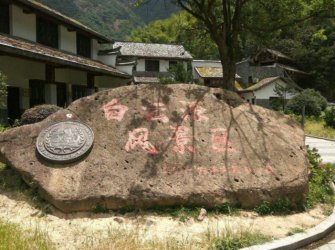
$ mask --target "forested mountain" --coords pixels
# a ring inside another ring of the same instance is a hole
[[[96,30],[109,37],[120,40],[130,33],[135,28],[141,26],[154,20],[167,18],[173,13],[178,11],[180,9],[175,5],[171,4],[170,1],[159,0],[157,1],[150,1],[146,4],[136,7],[134,5],[134,1],[124,0],[39,0],[43,3],[63,13],[80,21],[84,24]]]

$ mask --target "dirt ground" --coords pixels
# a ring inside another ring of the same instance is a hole
[[[141,231],[141,237],[149,240],[156,239],[163,239],[167,237],[179,239],[193,238],[210,231],[219,232],[228,228],[247,228],[276,238],[285,237],[288,233],[297,229],[304,230],[313,226],[319,223],[327,217],[326,208],[319,206],[307,212],[284,216],[259,216],[253,212],[246,212],[244,211],[232,216],[224,215],[207,217],[201,222],[191,218],[185,222],[179,220],[168,215],[164,216],[155,214],[137,213],[130,213],[123,215],[112,213],[101,214],[89,213],[64,214],[54,210],[51,214],[41,216],[41,211],[37,209],[30,203],[16,197],[16,194],[6,191],[0,191],[0,220],[6,221],[19,224],[23,229],[33,230],[37,229],[44,233],[48,234],[51,240],[55,245],[57,249],[78,249],[84,246],[96,246],[100,240],[106,239],[110,232],[121,230],[128,230]]]

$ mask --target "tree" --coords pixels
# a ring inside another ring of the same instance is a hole
[[[294,94],[296,92],[294,88],[290,85],[282,86],[284,85],[276,84],[274,90],[275,94],[276,92],[277,96],[279,96],[283,112],[284,110],[285,112],[287,101],[287,95],[290,94]]]
[[[183,11],[172,15],[167,19],[155,21],[143,27],[133,30],[130,35],[125,40],[134,42],[157,43],[182,44],[186,50],[190,52],[193,58],[206,59],[215,59],[219,58],[217,47],[206,32],[205,29],[201,23],[187,12]]]
[[[323,17],[325,18],[334,17],[335,2],[332,0],[271,0],[175,0],[181,7],[196,18],[203,24],[211,38],[217,46],[220,58],[223,68],[223,87],[233,91],[235,78],[236,69],[235,65],[236,61],[236,51],[240,36],[244,31],[249,30],[261,36],[294,24],[303,22],[316,17]]]

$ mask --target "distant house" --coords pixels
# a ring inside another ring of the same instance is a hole
[[[269,49],[264,49],[257,53],[253,58],[249,58],[237,63],[236,66],[236,72],[241,78],[243,85],[248,87],[266,78],[273,77],[277,76],[290,78],[294,81],[307,77],[309,74],[298,69],[293,66],[293,59],[282,53],[278,51]]]
[[[0,70],[8,77],[8,92],[7,109],[1,110],[3,118],[8,116],[11,120],[19,118],[23,110],[36,105],[47,103],[65,107],[72,101],[95,91],[100,88],[109,88],[125,84],[131,80],[131,76],[116,68],[111,59],[107,60],[104,56],[100,56],[98,52],[101,44],[112,43],[110,39],[105,37],[75,20],[60,13],[34,0],[0,1]]]
[[[221,61],[217,60],[193,60],[192,63],[192,74],[194,82],[202,84],[207,86],[214,87],[219,87],[223,85],[223,73]],[[237,81],[235,84],[235,87],[240,85],[239,84],[238,82],[240,78],[236,73],[235,77]]]
[[[185,68],[187,67],[187,63],[191,63],[192,57],[185,49],[182,45],[164,44],[146,43],[124,42],[114,42],[113,49],[119,51],[116,64],[119,67],[123,65],[128,73],[132,72],[134,84],[143,83],[158,83],[160,77],[164,77],[169,76],[169,68],[173,65],[179,62],[184,64]]]
[[[275,77],[271,77],[260,80],[259,82],[247,88],[238,90],[238,93],[243,99],[250,103],[268,108],[271,108],[271,102],[279,98],[279,97],[275,91],[276,86],[278,85],[285,88],[289,87],[295,90],[290,93],[287,93],[286,98],[288,100],[295,96],[297,92],[303,90],[298,86],[293,81],[288,78],[286,78],[279,76]]]

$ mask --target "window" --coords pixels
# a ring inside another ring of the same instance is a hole
[[[4,33],[9,34],[9,6],[8,4],[4,4],[0,3],[0,33]]]
[[[82,97],[88,96],[87,95],[87,90],[86,86],[82,85],[72,85],[72,101],[74,101]]]
[[[145,71],[152,72],[159,72],[159,60],[145,60]]]
[[[30,107],[33,107],[37,105],[44,104],[45,102],[45,84],[43,81],[37,80],[31,80],[29,83],[30,101]]]
[[[91,39],[88,37],[84,35],[77,33],[77,54],[84,57],[91,58]]]
[[[36,39],[38,43],[55,48],[58,48],[58,25],[55,23],[49,20],[41,18],[42,17],[37,17],[36,30],[37,28],[37,37]]]
[[[67,104],[67,99],[66,84],[64,83],[56,83],[57,87],[57,106],[62,107],[64,107],[65,108]]]

